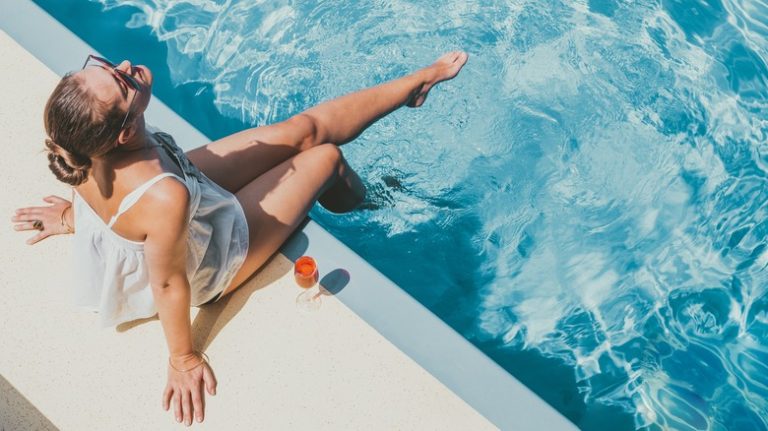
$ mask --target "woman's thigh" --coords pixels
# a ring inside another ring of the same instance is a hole
[[[234,194],[243,207],[249,227],[249,248],[245,261],[231,283],[223,292],[222,296],[236,289],[266,262],[292,233],[307,215],[317,198],[336,181],[340,165],[343,161],[340,151],[334,144],[323,144],[302,152],[284,161],[249,183]]]
[[[247,129],[185,152],[190,161],[209,178],[233,194],[272,168],[308,147],[307,143],[312,141],[316,130],[314,123],[309,117],[300,114],[279,123]]]

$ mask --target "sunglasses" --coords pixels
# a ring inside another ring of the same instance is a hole
[[[117,69],[117,65],[102,57],[93,55],[89,55],[86,60],[82,68],[85,69],[89,64],[106,68],[112,71],[119,80],[127,87],[129,86],[133,88],[139,93],[141,90],[141,85],[131,76],[121,70]],[[130,115],[133,108],[136,93],[133,93],[129,107],[125,117],[119,129],[122,130],[126,123]]]

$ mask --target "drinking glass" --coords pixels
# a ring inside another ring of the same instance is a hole
[[[298,308],[303,311],[316,311],[320,308],[321,302],[321,297],[322,292],[319,283],[319,274],[316,262],[312,257],[307,256],[303,256],[296,260],[294,267],[294,275],[296,283],[305,290],[298,295],[296,299],[296,303]]]

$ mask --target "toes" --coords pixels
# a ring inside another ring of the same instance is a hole
[[[447,63],[449,64],[455,62],[458,56],[459,52],[460,51],[452,51],[444,54],[440,57],[438,58],[436,62],[439,63]]]
[[[465,63],[468,57],[468,53],[459,51],[456,58],[455,62],[462,63],[462,64]]]
[[[457,73],[462,69],[468,58],[468,56],[465,52],[460,52],[456,59],[453,63],[452,65],[452,69]]]
[[[445,56],[448,57],[452,63],[458,61],[463,53],[462,51],[452,51]]]
[[[465,63],[468,57],[467,53],[463,51],[452,51],[445,54],[437,60],[439,62],[443,62],[448,65],[452,65],[461,64]]]

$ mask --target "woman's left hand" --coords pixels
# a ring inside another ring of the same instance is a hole
[[[72,205],[71,201],[65,199],[54,195],[43,197],[44,201],[53,204],[48,206],[28,207],[17,209],[11,220],[13,222],[20,222],[13,227],[16,231],[29,230],[36,230],[33,223],[36,219],[42,222],[43,229],[36,235],[26,241],[29,246],[52,235],[67,233],[67,228],[61,224],[61,216],[66,207]]]
[[[182,369],[190,369],[185,372],[177,371],[169,362],[168,371],[168,381],[162,397],[163,410],[168,411],[172,405],[177,422],[182,422],[189,427],[195,417],[199,423],[204,420],[205,398],[205,389],[211,395],[215,395],[217,383],[210,365],[199,356],[192,354],[177,358],[171,358],[171,362]],[[200,366],[194,366],[199,362]]]

